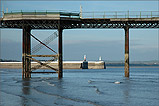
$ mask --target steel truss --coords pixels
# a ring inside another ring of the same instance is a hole
[[[135,18],[134,20],[122,21],[112,21],[109,19],[78,19],[70,20],[65,19],[61,20],[60,21],[63,29],[83,28],[124,28],[126,24],[127,26],[128,24],[129,28],[159,28],[159,21],[151,20],[146,21],[142,20],[135,21]],[[22,25],[29,26],[30,26],[31,29],[58,29],[58,21],[60,20],[7,20],[5,21],[1,21],[1,23],[2,23],[0,27],[5,28],[20,28],[20,29],[24,26]]]

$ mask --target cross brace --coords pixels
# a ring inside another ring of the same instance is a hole
[[[53,70],[58,71],[58,70],[48,65],[46,64],[48,63],[43,63],[38,60],[35,59],[29,56],[26,57],[40,64],[41,65]]]

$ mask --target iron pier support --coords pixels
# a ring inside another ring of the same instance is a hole
[[[63,29],[60,23],[60,22],[59,20],[58,31],[58,35],[59,33],[58,40],[58,79],[61,79],[63,76],[63,62],[62,49],[62,33]]]
[[[129,77],[129,27],[127,26],[124,28],[125,32],[125,77]]]
[[[31,70],[31,61],[28,57],[27,59],[27,55],[30,55],[31,53],[31,39],[30,35],[31,31],[30,27],[26,26],[23,26],[23,34],[22,45],[23,43],[22,48],[22,78],[30,78],[31,76],[31,72],[30,74]]]

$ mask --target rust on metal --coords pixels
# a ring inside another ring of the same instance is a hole
[[[31,68],[31,71],[33,71],[42,67],[41,63],[40,65],[37,65]],[[53,57],[55,58],[45,61],[45,64],[49,64],[51,62],[56,60],[57,58],[58,57]]]
[[[48,61],[43,63],[43,62],[40,61],[33,58],[31,57],[51,57],[55,58],[50,60],[54,60],[57,59],[58,55],[59,54],[53,55],[31,55],[31,48],[30,41],[30,37],[32,37],[43,45],[47,47],[49,49],[55,53],[57,53],[54,50],[49,47],[44,43],[37,38],[29,32],[32,30],[29,30],[29,26],[24,26],[23,29],[23,52],[22,56],[23,60],[23,64],[22,67],[23,65],[22,77],[25,78],[29,78],[31,77],[31,73],[34,73],[31,71],[38,69],[43,66],[44,66],[52,70],[53,70],[57,71],[56,73],[59,71],[57,70],[59,69],[56,69],[48,65]],[[35,66],[31,68],[31,60],[35,61],[36,62],[40,64],[37,66]],[[41,73],[43,72],[38,72]],[[37,71],[36,73],[38,73]]]
[[[54,39],[58,37],[57,31],[55,32],[42,41],[43,43],[47,45],[53,41]],[[41,43],[40,43],[36,45],[32,48],[31,53],[34,54],[38,52],[38,51],[44,47]]]
[[[35,61],[41,65],[42,65],[48,68],[53,70],[58,71],[58,70],[44,63],[40,62],[40,61],[30,57],[26,57],[29,58],[34,61]]]
[[[127,26],[123,29],[125,29],[125,77],[129,77],[129,27]]]
[[[58,40],[58,57],[59,55],[58,60],[58,68],[59,66],[58,73],[58,77],[59,79],[63,77],[63,65],[62,52],[62,33],[63,29],[62,28],[61,23],[59,20],[58,27],[58,35],[59,33]]]
[[[22,50],[23,48],[22,62],[23,66],[22,64],[22,78],[30,78],[31,76],[30,72],[31,70],[31,63],[30,59],[26,58],[26,55],[30,55],[31,53],[31,41],[30,34],[29,34],[31,31],[30,27],[26,26],[23,26],[23,43]]]
[[[57,54],[56,51],[55,51],[45,44],[33,35],[29,33],[30,35],[31,36],[43,45],[52,51]]]

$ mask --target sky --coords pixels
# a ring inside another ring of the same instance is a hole
[[[125,36],[124,29],[65,29],[63,32],[63,56],[64,60],[83,60],[83,56],[86,55],[88,60],[97,60],[101,55],[103,60],[112,61],[124,61]],[[82,12],[93,12],[116,11],[159,11],[159,1],[101,1],[35,1],[37,0],[29,1],[11,1],[1,0],[1,10],[4,10],[6,13],[6,8],[8,8],[8,12],[25,11],[56,11],[61,10],[71,12],[80,12],[80,4],[82,7]],[[159,60],[159,29],[130,29],[130,61],[144,61]],[[22,50],[22,29],[1,29],[1,59],[8,59],[21,60]],[[41,40],[46,39],[49,35],[58,30],[32,30],[31,33]],[[57,39],[48,45],[57,51]],[[37,53],[39,54],[50,54],[51,52],[44,48]],[[38,43],[32,38],[32,47]]]

